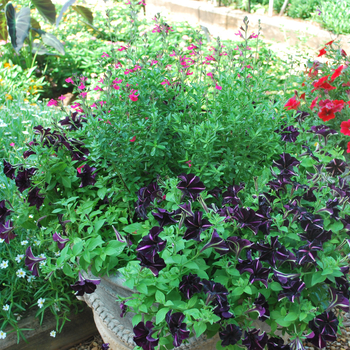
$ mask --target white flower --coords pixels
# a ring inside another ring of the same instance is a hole
[[[15,259],[17,263],[20,263],[23,258],[24,258],[24,254],[18,254]]]
[[[9,309],[9,305],[7,304],[3,306],[3,310],[6,311],[10,310]]]
[[[5,339],[6,337],[6,333],[1,330],[0,333],[0,339]]]
[[[16,273],[17,277],[22,278],[24,278],[26,274],[26,273],[22,268],[16,271]]]
[[[33,215],[30,215],[27,217],[32,218],[33,218]]]
[[[40,298],[38,301],[38,307],[41,308],[43,307],[45,300],[46,299]]]
[[[27,240],[23,240],[22,242],[21,240],[21,245],[23,246],[28,244],[28,241]]]
[[[58,311],[59,313],[60,309],[55,302],[54,307],[55,311]]]
[[[0,265],[0,268],[3,269],[7,268],[8,266],[8,260],[3,260]]]
[[[56,331],[52,330],[50,333],[51,338],[52,337],[56,337]]]
[[[39,267],[42,267],[46,265],[46,261],[42,261],[39,263]]]
[[[36,277],[31,275],[27,277],[27,280],[30,284],[31,282],[31,281],[35,279],[35,278]]]
[[[34,240],[34,245],[39,246],[40,245],[40,241],[38,240]]]
[[[43,253],[38,256],[41,258],[46,258],[45,253],[44,255]]]
[[[0,243],[3,243],[4,241],[4,239],[0,238]]]
[[[61,253],[59,252],[61,251],[57,251],[56,253],[55,251],[55,256],[59,257]]]

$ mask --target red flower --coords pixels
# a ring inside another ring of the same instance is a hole
[[[335,113],[341,111],[344,106],[344,101],[342,100],[334,100],[332,101],[328,99],[324,100],[321,100],[318,105],[322,108],[318,115],[324,122],[335,118]]]
[[[331,90],[336,89],[336,88],[332,86],[327,82],[329,75],[326,76],[321,78],[317,81],[315,81],[311,84],[315,87],[314,88],[311,92],[313,92],[318,89],[324,89],[328,91]]]
[[[316,57],[318,57],[325,55],[327,53],[325,49],[326,48],[322,48],[319,52],[319,55]]]
[[[347,147],[348,147],[347,152],[348,153],[350,153],[350,142],[348,142]]]
[[[135,142],[136,140],[136,136],[133,137],[133,138],[129,140],[131,142]]]
[[[335,41],[333,40],[325,44],[326,46],[329,45],[330,45]]]
[[[343,121],[341,124],[341,128],[340,132],[344,134],[345,135],[346,135],[350,136],[350,119],[347,121]]]
[[[138,99],[139,94],[136,95],[135,93],[137,93],[137,90],[133,90],[132,88],[131,93],[129,96],[130,100],[135,101],[139,100]]]
[[[295,96],[291,98],[290,98],[284,106],[285,108],[288,107],[288,110],[295,109],[293,110],[297,110],[297,109],[300,104],[300,101],[297,100]]]
[[[319,97],[318,95],[312,102],[310,106],[310,109],[313,110],[313,109],[316,105],[317,101]]]
[[[339,77],[344,67],[343,65],[340,65],[334,72],[332,76],[331,77],[331,81],[335,80],[338,76]]]
[[[305,99],[305,93],[303,93],[302,95],[301,93],[300,99],[306,100]]]
[[[348,56],[346,55],[348,54],[344,51],[346,50],[341,49],[341,55],[344,57]]]

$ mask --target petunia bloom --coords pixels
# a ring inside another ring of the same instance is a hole
[[[156,255],[157,255],[157,253],[162,251],[165,249],[167,241],[162,239],[158,237],[160,233],[165,230],[161,227],[155,226],[149,232],[149,234],[143,237],[136,250],[139,254],[143,255],[146,259],[153,263]]]
[[[31,271],[32,271],[33,276],[37,276],[39,275],[38,266],[40,262],[46,260],[46,258],[35,257],[32,252],[32,249],[30,245],[26,250],[25,266]]]
[[[282,141],[289,142],[295,142],[299,134],[299,131],[293,126],[285,126],[287,127],[283,127],[280,129],[275,130],[275,132],[280,134]]]
[[[4,223],[0,223],[0,239],[3,239],[8,245],[10,242],[10,240],[14,239],[17,235],[13,233],[14,227],[13,228],[13,223],[9,220]]]
[[[203,213],[202,211],[196,211],[193,216],[189,217],[186,217],[184,223],[187,229],[185,232],[183,239],[188,240],[192,239],[196,241],[201,241],[200,237],[201,233],[213,225],[206,219],[202,219]]]
[[[59,250],[61,250],[65,247],[66,243],[71,239],[67,238],[64,238],[59,234],[56,232],[53,235],[53,241],[57,242],[57,247],[58,245]]]
[[[188,273],[190,274],[188,275],[183,276],[181,281],[179,285],[179,289],[184,295],[188,300],[191,299],[194,294],[202,291],[203,287],[200,283],[200,278],[195,274]]]
[[[97,168],[91,167],[87,164],[85,164],[81,170],[80,174],[78,171],[77,177],[81,178],[81,183],[79,187],[85,187],[89,185],[93,185],[96,183],[95,176],[96,178],[96,173],[93,173],[97,170],[95,169]]]
[[[347,121],[343,121],[340,126],[341,126],[341,128],[340,132],[344,134],[345,135],[350,136],[350,119]]]
[[[156,330],[153,330],[154,325],[151,321],[147,321],[145,325],[145,323],[141,321],[136,325],[133,329],[135,335],[133,338],[134,342],[144,350],[154,350],[155,347],[158,346],[159,339],[152,338],[152,334],[156,332]]]
[[[5,200],[1,200],[3,201],[0,201],[0,224],[4,224],[5,222],[6,217],[13,211],[11,210],[6,208],[6,205]]]
[[[33,176],[36,170],[36,168],[32,168],[34,167],[27,169],[26,169],[22,171],[19,171],[15,179],[16,187],[17,185],[18,189],[21,193],[25,190],[31,187],[31,182],[30,177]]]
[[[328,99],[325,100],[321,100],[318,105],[322,108],[318,114],[319,117],[325,122],[335,118],[335,112],[339,112],[343,109],[344,105],[344,101],[342,100],[334,100],[332,101]]]
[[[15,168],[8,162],[4,159],[3,160],[3,171],[6,177],[7,177],[13,180],[14,178],[15,180]]]
[[[183,194],[183,196],[187,196],[191,198],[192,200],[196,200],[200,193],[205,190],[205,186],[204,186],[203,182],[201,182],[199,177],[193,174],[182,174],[177,177],[182,181],[178,183],[177,188],[181,190]]]
[[[259,336],[260,329],[255,329],[254,327],[254,329],[246,331],[245,332],[245,337],[242,342],[242,344],[246,346],[248,350],[263,350],[266,344],[267,344],[268,338],[267,334],[264,332],[260,335]]]
[[[228,324],[225,329],[219,332],[219,336],[222,342],[221,341],[221,346],[223,347],[236,344],[241,338],[242,336],[242,331],[237,325],[233,324]]]
[[[312,102],[310,106],[310,109],[313,110],[317,103],[317,101],[319,97],[318,95]]]
[[[224,239],[220,237],[216,230],[217,229],[214,229],[210,240],[201,250],[201,252],[209,248],[214,248],[214,250],[222,256],[223,255],[227,254],[229,251],[228,245],[227,244],[224,240]]]
[[[51,99],[47,104],[47,106],[58,106],[58,101],[57,101],[53,99]]]
[[[148,260],[145,256],[139,253],[138,253],[136,257],[140,262],[140,266],[149,268],[155,277],[158,277],[160,271],[166,267],[166,265],[164,261],[159,255],[160,254],[155,254],[153,257],[153,261]]]
[[[186,330],[187,326],[186,323],[181,322],[184,320],[185,316],[182,312],[177,312],[172,314],[171,315],[172,311],[171,309],[166,315],[165,319],[168,325],[170,332],[174,339],[173,344],[175,347],[179,347],[182,343],[183,340],[189,338],[190,331]]]
[[[325,168],[327,171],[332,177],[337,176],[343,174],[347,167],[347,164],[343,161],[339,159],[334,159],[328,163]]]
[[[284,106],[284,108],[288,108],[286,109],[290,110],[292,109],[297,110],[298,106],[300,105],[300,101],[297,100],[295,96],[291,98],[290,98]]]
[[[33,187],[28,193],[28,200],[29,206],[36,206],[37,210],[39,210],[44,201],[45,197],[44,197],[39,194],[40,190],[38,187]]]
[[[247,263],[244,262],[237,264],[236,268],[240,273],[241,274],[245,272],[249,272],[250,276],[249,283],[253,283],[256,281],[260,281],[264,284],[267,289],[268,287],[268,279],[270,271],[270,268],[264,268],[261,263],[259,259],[256,259],[252,261]]]
[[[97,285],[100,284],[101,280],[97,279],[86,279],[82,276],[80,272],[79,273],[79,280],[74,284],[69,286],[77,293],[75,295],[79,296],[83,296],[84,294],[85,293],[89,294],[93,293],[96,289]]]
[[[344,67],[345,66],[341,65],[336,69],[335,70],[331,77],[331,81],[333,81],[338,77],[339,77]]]

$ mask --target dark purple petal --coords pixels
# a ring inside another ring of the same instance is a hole
[[[200,284],[200,278],[195,274],[193,274],[189,273],[189,275],[183,276],[181,281],[179,285],[179,290],[183,293],[186,298],[187,299],[191,299],[194,294],[197,293],[201,292],[203,288],[202,284]]]
[[[172,314],[171,315],[172,311],[171,309],[166,315],[165,319],[168,325],[170,332],[174,339],[173,344],[175,347],[179,347],[182,343],[183,340],[189,338],[190,331],[185,329],[187,328],[187,327],[186,323],[181,322],[184,320],[185,316],[182,312],[177,312]]]
[[[227,254],[229,251],[228,245],[226,243],[218,234],[216,230],[217,229],[214,229],[210,241],[202,248],[200,252],[204,251],[206,249],[210,248],[214,248],[216,252],[220,254],[221,256]]]
[[[183,196],[187,196],[189,197],[193,200],[197,199],[197,198],[201,192],[205,190],[205,185],[201,182],[199,177],[193,174],[182,174],[177,177],[182,181],[177,185],[177,188],[181,190],[183,194]]]
[[[57,232],[53,234],[53,241],[57,242],[57,245],[60,250],[64,249],[64,248],[66,244],[70,239],[68,238],[64,238],[59,234]]]
[[[46,258],[40,258],[36,257],[33,255],[31,247],[29,246],[26,250],[25,256],[26,254],[25,262],[25,266],[31,271],[32,271],[33,276],[37,276],[39,275],[38,266],[40,262],[46,260]]]
[[[332,177],[337,176],[343,174],[345,170],[348,166],[345,162],[339,159],[333,159],[332,161],[327,164],[325,168],[327,171]]]
[[[17,235],[13,233],[14,228],[13,227],[13,223],[9,220],[4,223],[0,223],[0,238],[3,239],[8,245],[10,242],[10,240],[14,239]]]
[[[249,331],[245,331],[245,337],[242,342],[242,344],[246,346],[248,350],[263,350],[266,344],[267,344],[268,338],[267,334],[264,331],[260,336],[259,334],[260,330],[258,329],[254,329]]]
[[[201,241],[200,236],[201,233],[213,225],[206,219],[202,219],[203,213],[204,212],[198,211],[193,214],[195,215],[191,217],[187,217],[184,221],[184,223],[187,229],[185,232],[184,237],[185,240],[189,240],[192,239],[196,241]]]
[[[6,208],[6,204],[5,200],[1,200],[3,201],[0,201],[0,224],[5,224],[5,220],[8,215],[13,211],[11,210]]]
[[[95,174],[96,168],[92,167],[91,167],[87,164],[85,164],[81,170],[80,174],[78,171],[77,176],[77,177],[81,178],[81,183],[79,187],[85,187],[89,185],[94,185],[96,182],[95,178],[96,176],[96,172]]]
[[[45,197],[44,197],[39,194],[40,190],[38,187],[33,187],[28,193],[28,202],[30,206],[36,206],[37,210],[39,210],[44,201]]]
[[[3,160],[3,167],[4,167],[3,171],[5,175],[5,176],[13,180],[14,178],[15,180],[15,168],[8,162],[4,159]]]
[[[173,218],[174,212],[169,212],[166,210],[161,208],[157,208],[158,213],[154,212],[152,212],[152,214],[157,221],[161,227],[177,223],[177,221]]]
[[[15,179],[15,181],[16,185],[21,193],[25,190],[31,187],[31,182],[30,177],[33,176],[36,170],[35,168],[30,168],[22,171],[19,171]]]
[[[230,324],[226,326],[226,327],[223,331],[219,332],[220,339],[222,340],[221,346],[223,346],[223,347],[236,344],[241,338],[242,336],[242,331],[238,326],[233,324]]]
[[[133,338],[134,342],[144,350],[154,350],[155,347],[158,346],[159,339],[154,339],[151,335],[157,331],[153,330],[154,326],[152,322],[147,320],[146,324],[143,322],[138,323],[133,329],[135,335]]]
[[[85,293],[90,294],[94,292],[96,288],[97,285],[100,284],[101,280],[97,279],[86,279],[82,276],[80,272],[79,273],[79,280],[74,284],[69,286],[78,293],[76,293],[77,296],[81,296]]]
[[[252,246],[253,244],[252,242],[246,239],[242,239],[241,237],[233,236],[228,238],[227,238],[226,242],[228,245],[230,251],[235,254],[236,258],[239,258],[241,252],[244,248],[248,248]]]
[[[162,227],[154,226],[149,232],[149,234],[143,237],[136,250],[138,254],[144,256],[146,260],[149,260],[150,262],[154,262],[154,257],[159,254],[156,253],[160,252],[165,249],[167,241],[162,239],[158,237],[160,233],[164,230]]]
[[[164,261],[159,255],[160,254],[155,254],[153,257],[153,261],[148,260],[147,258],[139,253],[138,253],[136,258],[139,260],[140,260],[140,264],[142,267],[146,267],[150,269],[154,276],[158,277],[159,273],[162,269],[166,267],[166,265]]]

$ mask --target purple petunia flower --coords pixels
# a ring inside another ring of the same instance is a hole
[[[77,176],[77,177],[81,178],[81,181],[80,188],[85,187],[89,185],[94,185],[96,182],[95,178],[96,176],[96,172],[95,174],[96,168],[92,167],[91,167],[87,164],[85,164],[81,169],[80,174],[78,171]]]
[[[14,228],[13,227],[13,223],[9,220],[4,223],[0,223],[0,238],[3,239],[8,245],[10,242],[10,240],[14,239],[17,235],[13,233]]]
[[[260,329],[253,329],[249,331],[245,331],[245,337],[242,342],[242,344],[246,346],[248,350],[260,350],[264,349],[265,345],[267,344],[268,338],[267,334],[264,332],[260,335],[259,336]]]
[[[226,191],[226,192],[223,193],[223,198],[222,205],[229,204],[233,205],[231,206],[235,206],[237,205],[241,202],[238,196],[237,197],[238,192],[239,192],[245,188],[245,184],[243,183],[241,183],[238,185],[229,186]]]
[[[241,338],[242,336],[242,330],[236,325],[232,324],[228,324],[224,330],[220,332],[219,333],[220,338],[222,341],[221,346],[223,347],[236,344]]]
[[[250,276],[249,283],[254,283],[254,281],[260,281],[264,284],[267,289],[268,285],[268,282],[267,282],[270,271],[270,268],[266,268],[262,267],[262,265],[259,259],[256,259],[250,262],[244,262],[237,264],[236,268],[240,273],[241,274],[245,272],[249,272]]]
[[[278,295],[278,301],[282,300],[285,296],[287,298],[292,302],[294,302],[294,299],[299,297],[301,292],[305,287],[305,283],[303,282],[298,278],[293,278],[295,279],[288,279],[285,283],[281,283],[283,290],[284,291],[280,291]]]
[[[240,237],[234,236],[232,236],[227,238],[226,242],[228,245],[230,251],[235,254],[236,258],[239,258],[241,252],[244,248],[248,248],[252,246],[253,244],[252,242],[246,239],[244,239]]]
[[[6,203],[5,200],[1,200],[3,201],[0,201],[0,224],[5,224],[5,220],[8,215],[13,211],[8,209],[7,210],[5,203]]]
[[[247,310],[250,312],[257,311],[259,314],[259,320],[264,321],[270,317],[270,314],[269,305],[267,302],[265,297],[260,293],[259,294],[258,298],[255,299],[254,302],[255,307],[251,309]]]
[[[338,198],[334,198],[336,199],[331,199],[327,200],[326,205],[326,207],[319,210],[317,211],[320,212],[325,211],[329,213],[331,217],[335,219],[335,220],[339,220],[339,216],[340,210],[338,207],[340,203]]]
[[[36,206],[37,210],[39,210],[44,201],[45,197],[41,196],[39,193],[40,189],[37,187],[33,187],[28,193],[28,200],[29,206]]]
[[[101,346],[101,350],[109,350],[109,343],[103,343]]]
[[[153,257],[153,261],[148,260],[146,257],[139,253],[138,253],[136,258],[139,260],[140,260],[140,264],[142,267],[146,267],[150,269],[154,276],[158,277],[159,273],[162,269],[166,267],[166,265],[164,261],[159,255],[160,254],[155,254]]]
[[[280,129],[275,130],[276,133],[280,134],[281,138],[282,141],[289,142],[295,142],[299,134],[299,131],[293,126],[286,126],[288,127],[283,127]]]
[[[154,326],[152,322],[147,320],[146,324],[143,322],[138,323],[133,329],[135,335],[133,338],[134,342],[144,350],[154,350],[155,347],[158,346],[159,339],[154,339],[151,335],[157,331],[153,330]]]
[[[77,293],[75,295],[79,296],[83,296],[84,294],[85,293],[89,294],[93,293],[96,289],[97,285],[100,284],[101,280],[97,279],[86,279],[82,276],[80,272],[79,273],[79,280],[74,284],[69,286]]]
[[[313,332],[309,336],[307,340],[316,346],[320,348],[326,347],[326,341],[332,342],[336,340],[337,336],[337,331],[339,322],[337,318],[332,311],[326,311],[321,314],[316,316],[314,319],[309,322],[309,327]]]
[[[261,218],[257,216],[254,210],[250,208],[237,208],[233,213],[233,217],[237,222],[241,228],[247,227],[248,228],[256,235],[258,232],[259,226],[260,226],[262,222]]]
[[[150,230],[148,235],[143,237],[136,250],[138,254],[143,256],[152,263],[153,263],[156,255],[159,255],[156,253],[160,252],[165,249],[167,241],[162,239],[158,237],[160,233],[165,230],[161,227],[155,226]]]
[[[29,246],[26,250],[25,266],[31,271],[32,271],[33,276],[37,276],[39,275],[38,266],[40,262],[46,260],[46,258],[42,258],[36,257],[33,255],[31,247]]]
[[[348,298],[344,296],[342,292],[332,287],[330,287],[329,290],[331,298],[331,301],[327,309],[327,310],[331,310],[333,308],[338,307],[344,311],[347,312],[349,312],[349,300]]]
[[[173,313],[171,316],[172,310],[170,310],[166,315],[165,319],[168,325],[170,332],[174,339],[173,344],[175,347],[179,347],[181,345],[183,340],[189,338],[190,331],[186,330],[187,324],[182,322],[184,320],[185,316],[183,313],[179,312]]]
[[[79,115],[78,112],[74,112],[69,116],[67,116],[58,123],[62,125],[63,126],[68,126],[68,130],[70,131],[74,131],[82,128],[83,127],[83,123],[86,123],[87,121],[85,115]]]
[[[222,256],[223,255],[227,254],[229,251],[228,245],[226,243],[218,234],[216,230],[217,229],[214,229],[210,241],[202,248],[200,252],[204,251],[206,249],[210,248],[214,248],[214,250]]]
[[[181,190],[184,198],[186,196],[191,198],[192,200],[196,200],[200,193],[205,190],[205,185],[201,182],[199,177],[193,174],[182,174],[177,177],[182,181],[177,185],[177,188]]]
[[[298,251],[296,251],[296,256],[297,262],[299,265],[303,265],[307,263],[316,263],[317,251],[322,250],[322,243],[319,241],[315,240],[310,243],[307,244],[300,247]]]
[[[296,120],[300,123],[304,121],[305,121],[306,118],[310,116],[311,115],[307,112],[298,110],[297,111],[294,117],[295,117]]]
[[[320,143],[321,141],[321,137],[323,137],[326,145],[329,137],[330,135],[334,135],[339,134],[335,131],[337,130],[330,129],[328,126],[324,125],[319,125],[317,126],[312,126],[311,129],[307,132],[311,132],[318,136],[319,140]]]
[[[140,188],[136,193],[138,198],[138,199],[135,205],[135,210],[138,217],[144,220],[148,219],[147,218],[147,214],[146,209],[156,200],[159,202],[162,198],[163,194],[157,182],[153,182],[148,185],[148,186]]]
[[[125,305],[125,301],[122,301],[119,306],[120,306],[121,313],[120,316],[122,319],[125,315],[127,310],[127,306]]]
[[[52,239],[53,237],[53,241],[57,242],[57,245],[59,249],[60,250],[64,249],[64,248],[66,244],[69,240],[69,238],[64,238],[59,234],[56,232],[55,234],[54,232]]]
[[[203,288],[202,284],[200,284],[200,278],[195,274],[193,274],[189,273],[189,275],[183,276],[181,281],[179,285],[179,290],[183,293],[186,298],[187,299],[191,299],[194,294],[197,293],[201,292]]]
[[[282,338],[276,337],[270,337],[267,343],[268,350],[290,350],[290,345],[286,344],[285,346]]]
[[[275,161],[273,161],[273,166],[277,167],[281,172],[280,175],[287,176],[294,176],[298,174],[294,171],[293,167],[297,167],[300,163],[296,158],[287,153],[282,153],[279,160]]]
[[[337,176],[343,174],[345,170],[348,166],[345,162],[339,159],[334,159],[328,163],[325,168],[327,171],[332,177]]]
[[[208,191],[208,194],[212,195],[214,198],[218,199],[221,194],[222,196],[222,190],[220,188],[216,187],[213,189]]]
[[[200,211],[196,211],[192,217],[187,217],[184,221],[184,223],[187,229],[185,232],[184,237],[185,240],[189,240],[192,239],[196,241],[201,241],[200,236],[201,233],[213,225],[206,219],[202,219],[203,214],[204,213]]]
[[[32,168],[34,167],[27,169],[26,169],[22,171],[19,171],[15,179],[16,187],[17,185],[18,189],[21,193],[25,190],[31,187],[31,182],[30,177],[33,176],[36,170],[36,168]]]
[[[7,177],[13,180],[14,178],[15,180],[15,168],[8,162],[4,159],[3,160],[3,171],[6,177]]]
[[[152,214],[157,221],[161,227],[177,223],[177,222],[173,217],[173,216],[175,212],[169,212],[166,210],[161,208],[157,208],[158,213],[154,212],[152,212]]]

